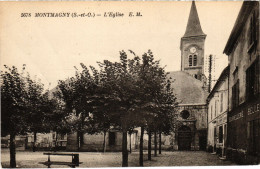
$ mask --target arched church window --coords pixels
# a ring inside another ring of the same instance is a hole
[[[189,66],[192,66],[192,55],[189,55]]]
[[[193,60],[193,66],[197,66],[197,55],[194,55]]]

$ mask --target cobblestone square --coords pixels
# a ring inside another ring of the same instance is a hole
[[[164,151],[156,157],[152,156],[152,161],[148,161],[147,156],[147,150],[144,154],[144,167],[161,166],[217,166],[236,165],[228,161],[223,161],[219,159],[217,155],[213,155],[209,153],[201,151],[177,151],[171,152],[167,151],[167,152]],[[79,154],[80,162],[82,162],[79,167],[81,168],[90,167],[94,168],[95,167],[121,167],[121,152],[108,152],[104,153],[92,152],[80,152]],[[47,156],[43,155],[43,152],[18,151],[16,155],[18,167],[25,168],[47,168],[42,164],[38,164],[41,162],[47,161]],[[139,156],[138,152],[134,152],[129,155],[129,167],[139,167]],[[6,168],[9,167],[9,151],[5,150],[7,151],[2,151],[1,158],[2,163],[2,167]],[[51,160],[67,161],[67,162],[71,161],[71,157],[57,157],[51,156]],[[54,168],[62,167],[63,168],[67,168],[68,166],[56,166],[50,166]]]

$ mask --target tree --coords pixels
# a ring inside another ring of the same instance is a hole
[[[1,121],[2,127],[1,131],[1,135],[4,136],[8,134],[10,134],[10,167],[14,168],[16,167],[15,136],[19,134],[25,133],[28,129],[28,125],[24,122],[28,121],[25,119],[26,111],[26,92],[25,87],[26,85],[24,77],[22,76],[25,69],[25,65],[23,65],[23,70],[20,74],[15,66],[11,67],[5,66],[5,71],[1,73],[1,81],[2,79],[1,88],[2,114]]]
[[[133,60],[127,60],[126,53],[122,51],[120,54],[120,63],[105,61],[103,63],[99,63],[100,73],[91,66],[92,76],[88,71],[87,67],[82,64],[83,72],[76,71],[76,77],[71,78],[66,81],[60,81],[58,86],[59,88],[57,95],[65,104],[65,110],[69,112],[74,112],[76,117],[76,131],[86,132],[91,133],[104,132],[104,147],[105,145],[105,134],[109,127],[113,126],[121,129],[123,133],[122,148],[122,152],[123,166],[127,166],[127,158],[128,154],[127,149],[127,133],[131,127],[135,126],[135,119],[131,120],[130,119],[137,116],[136,110],[137,104],[141,101],[136,98],[138,89],[139,87],[136,80],[137,72],[130,66],[133,64]],[[81,122],[77,121],[78,118],[82,118]]]
[[[133,80],[128,71],[127,70],[127,62],[125,53],[121,52],[120,55],[121,63],[113,63],[108,61],[104,61],[104,63],[100,64],[102,80],[104,81],[104,86],[107,92],[106,94],[108,98],[107,103],[110,108],[109,115],[112,120],[112,124],[115,126],[120,126],[122,133],[123,137],[122,142],[122,165],[123,167],[128,165],[127,139],[127,133],[129,124],[127,119],[131,113],[130,107],[131,109],[131,104],[129,104],[130,98],[132,94],[130,92],[134,87],[134,83],[130,84]]]
[[[128,166],[127,133],[130,133],[136,127],[141,127],[140,150],[140,165],[143,166],[143,135],[145,127],[149,131],[154,131],[152,125],[155,119],[159,116],[164,104],[161,98],[164,94],[166,82],[166,74],[164,68],[161,67],[159,61],[155,61],[151,50],[144,54],[141,58],[135,55],[134,52],[130,51],[134,56],[134,58],[129,59],[126,52],[122,51],[120,53],[120,62],[112,62],[105,60],[102,62],[98,62],[99,68],[99,72],[93,67],[91,67],[91,74],[85,65],[81,64],[83,71],[76,71],[76,77],[73,77],[65,81],[60,81],[58,86],[60,91],[56,95],[64,102],[66,112],[74,112],[75,131],[80,131],[90,133],[104,132],[104,139],[103,150],[105,151],[105,134],[111,126],[120,129],[122,132],[122,166]],[[168,95],[168,97],[173,97],[173,95]]]
[[[108,113],[109,110],[108,97],[106,89],[104,86],[104,80],[101,76],[99,72],[92,66],[90,66],[90,68],[92,72],[93,80],[95,87],[94,95],[90,98],[92,105],[93,106],[91,115],[89,119],[89,125],[87,131],[89,134],[100,133],[102,132],[104,136],[103,143],[103,152],[107,151],[106,150],[106,133],[109,131],[111,123],[110,121],[110,117]]]
[[[174,120],[175,114],[175,110],[177,103],[171,87],[171,83],[170,79],[167,79],[163,85],[163,89],[161,93],[156,97],[158,102],[157,106],[158,107],[153,110],[156,110],[156,114],[154,117],[154,121],[151,126],[152,130],[154,133],[154,146],[155,144],[154,152],[155,157],[157,154],[157,133],[159,133],[159,154],[161,154],[161,134],[169,135],[173,131],[173,127],[175,123],[175,118]]]
[[[103,131],[104,135],[109,128],[109,120],[108,122],[105,109],[99,109],[103,103],[102,97],[103,99],[102,93],[103,89],[101,84],[99,81],[99,76],[97,71],[91,66],[92,75],[88,69],[82,62],[81,65],[82,71],[79,71],[76,67],[76,72],[75,77],[70,78],[64,81],[59,81],[58,88],[55,94],[58,99],[62,100],[65,106],[65,111],[69,114],[73,113],[76,117],[76,121],[69,124],[73,124],[74,132],[77,132],[77,139],[79,139],[78,151],[83,144],[83,137],[84,133],[94,134]]]
[[[2,84],[1,82],[2,107],[2,120],[1,118],[2,126],[2,136],[10,134],[10,167],[16,167],[15,150],[15,136],[21,134],[25,134],[28,132],[33,131],[35,140],[34,143],[36,142],[36,132],[42,131],[44,127],[42,126],[45,112],[44,110],[46,106],[44,103],[43,86],[41,83],[31,79],[31,78],[28,72],[26,77],[25,75],[25,64],[23,66],[21,74],[15,66],[11,67],[5,66],[6,71],[1,72],[1,76]]]
[[[83,145],[83,136],[85,132],[88,127],[88,121],[89,113],[93,112],[93,102],[92,100],[96,90],[96,85],[94,82],[93,76],[91,76],[91,75],[88,68],[82,63],[81,62],[82,72],[76,71],[76,76],[74,86],[74,88],[76,96],[74,99],[74,109],[77,115],[79,115],[80,113],[81,121],[78,126],[78,130],[80,141],[80,145]]]
[[[46,109],[49,105],[46,105],[47,100],[46,97],[43,92],[44,92],[43,84],[38,81],[34,80],[32,80],[29,73],[27,73],[27,77],[25,78],[26,88],[27,113],[26,112],[27,118],[27,123],[29,127],[29,131],[33,132],[34,136],[33,148],[33,152],[37,151],[36,150],[36,146],[37,134],[39,132],[48,132],[47,128],[44,127],[43,122],[43,121],[45,117]]]
[[[173,93],[171,87],[170,89],[171,81],[167,77],[167,73],[165,72],[164,67],[161,67],[159,61],[154,61],[154,57],[151,51],[146,52],[148,53],[143,54],[142,59],[142,63],[140,64],[139,75],[140,79],[139,83],[142,87],[142,96],[144,96],[143,101],[143,117],[146,121],[146,128],[148,132],[148,159],[151,160],[151,135],[152,131],[156,133],[158,125],[167,124],[163,121],[160,120],[165,118],[168,124],[171,118],[167,118],[170,116],[175,104],[176,104],[176,99]],[[166,100],[169,106],[165,107]],[[157,142],[156,135],[155,133],[155,142]],[[139,165],[143,165],[141,160]],[[168,113],[162,113],[166,111]],[[140,157],[140,160],[144,158]],[[139,142],[142,143],[142,141]],[[139,147],[142,148],[142,146]],[[142,155],[142,153],[139,154]]]
[[[56,152],[57,148],[57,144],[58,134],[66,134],[70,132],[71,132],[71,127],[66,120],[67,117],[68,119],[69,114],[66,113],[64,103],[55,96],[55,92],[57,91],[50,91],[48,90],[43,96],[43,110],[45,113],[45,115],[43,121],[43,128],[47,129],[45,130],[47,131],[51,131],[51,130],[56,132],[55,145],[54,149]],[[54,90],[58,89],[56,88],[52,89]]]
[[[141,59],[131,51],[130,52],[136,56],[132,59],[128,59],[127,55],[124,51],[120,51],[120,63],[105,61],[103,63],[99,63],[100,69],[100,76],[104,85],[104,88],[108,99],[105,101],[109,108],[107,109],[112,125],[120,126],[123,134],[122,147],[122,166],[127,166],[127,160],[128,156],[127,149],[127,131],[131,130],[131,128],[140,126],[144,129],[146,125],[149,132],[153,130],[151,126],[155,118],[162,107],[163,103],[160,98],[164,93],[167,83],[167,75],[162,67],[160,66],[159,61],[154,61],[153,52],[149,51],[143,55]],[[140,165],[143,165],[141,160],[144,159],[140,156]],[[140,140],[140,148],[142,148],[142,140]],[[167,96],[174,98],[174,94]],[[140,150],[140,155],[142,155],[142,150]],[[141,139],[144,137],[141,134]]]

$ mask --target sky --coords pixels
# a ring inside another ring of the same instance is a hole
[[[161,61],[161,65],[166,67],[166,71],[179,71],[181,63],[180,38],[184,35],[192,2],[187,1],[185,2],[62,2],[8,2],[0,2],[0,58],[1,70],[3,70],[3,65],[14,66],[21,68],[23,64],[26,64],[27,70],[32,76],[37,76],[45,86],[45,88],[53,89],[59,81],[75,75],[75,70],[74,66],[80,67],[80,63],[97,67],[97,61],[101,62],[104,60],[119,61],[119,51],[123,50],[125,51],[132,50],[139,56],[151,49],[156,59]],[[238,1],[219,2],[215,1],[197,1],[196,5],[201,25],[203,32],[207,35],[205,43],[205,57],[211,54],[216,55],[215,66],[215,77],[217,78],[221,72],[228,64],[228,56],[224,55],[223,51],[239,12],[242,2]],[[99,17],[78,17],[74,18],[70,17],[66,18],[62,17],[56,18],[34,17],[35,13],[42,13],[45,12],[54,12],[85,13],[90,12],[102,15]],[[117,12],[124,13],[124,17],[104,17],[104,12]],[[143,17],[128,17],[129,12],[140,12]],[[21,17],[21,13],[31,13],[31,17]],[[133,56],[129,52],[129,58]]]

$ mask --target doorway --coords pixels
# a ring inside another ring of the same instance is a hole
[[[190,150],[191,148],[192,136],[191,129],[187,126],[183,126],[179,128],[178,131],[178,150]]]
[[[115,132],[109,132],[109,145],[111,146],[115,145],[115,139],[116,135],[115,137]]]
[[[199,131],[199,142],[200,150],[206,151],[207,143],[207,131],[205,130],[201,130],[203,131]]]

